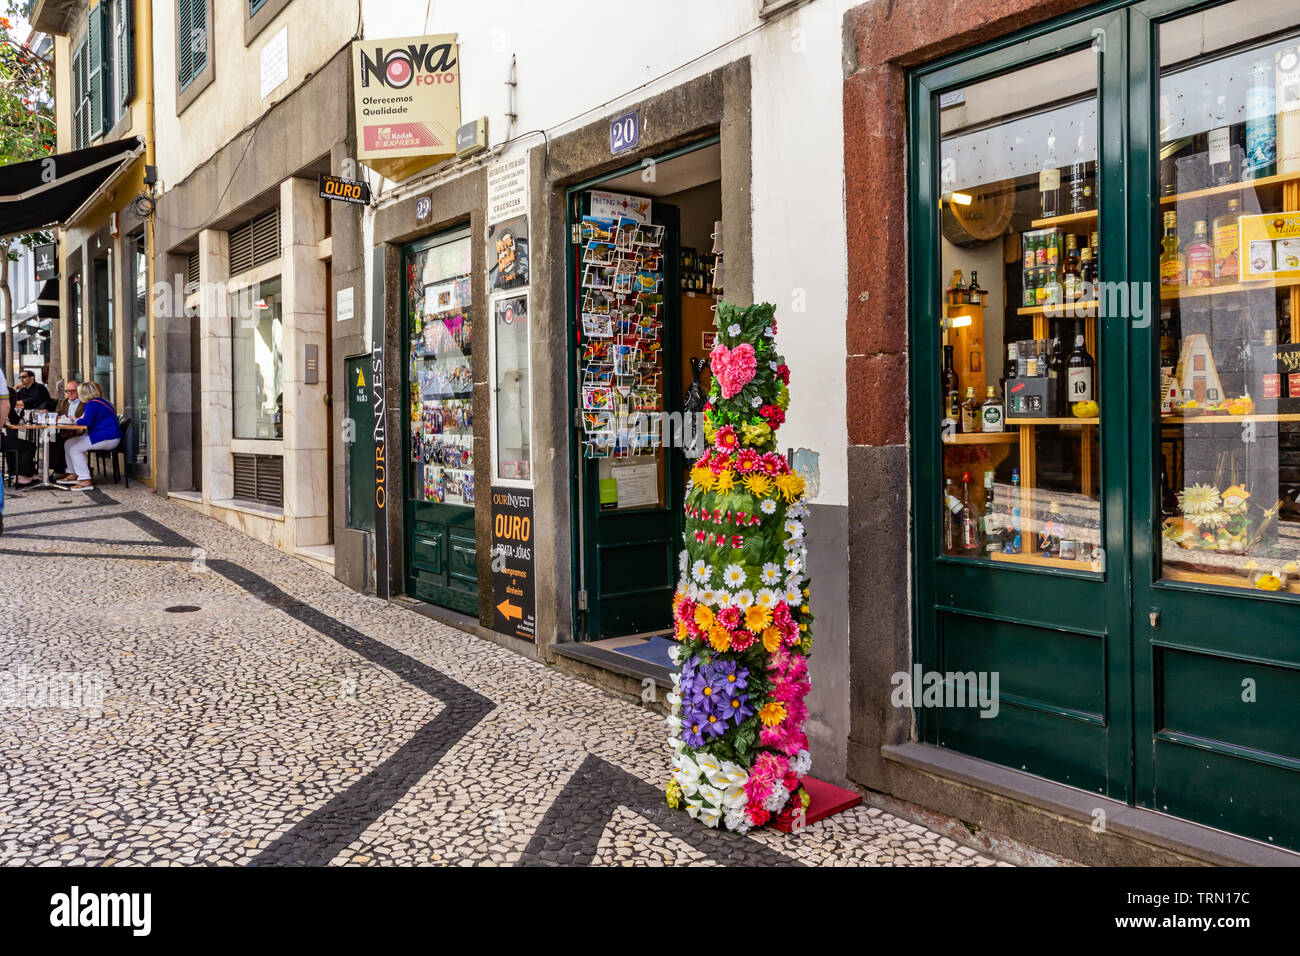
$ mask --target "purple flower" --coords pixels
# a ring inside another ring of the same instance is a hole
[[[693,747],[701,747],[704,743],[704,737],[700,731],[701,729],[700,725],[684,721],[683,725],[681,738],[686,745]]]
[[[728,727],[728,722],[725,714],[720,716],[716,714],[711,714],[707,720],[707,723],[701,725],[701,728],[708,737],[718,737],[725,733]]]

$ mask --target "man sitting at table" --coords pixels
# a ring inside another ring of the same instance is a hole
[[[16,463],[14,483],[16,487],[24,487],[35,483],[35,465],[36,443],[24,437],[27,432],[5,427],[2,444],[3,450],[16,452]],[[33,402],[39,398],[29,387],[35,376],[29,371],[25,370],[20,376],[20,381],[28,387],[8,391],[9,407],[6,425],[17,425],[20,421],[21,411],[25,405],[23,395]]]
[[[29,369],[25,369],[20,372],[15,409],[20,412],[24,410],[41,411],[55,410],[56,404],[45,385],[36,381],[35,374]]]
[[[61,419],[66,417],[74,420],[80,416],[82,404],[78,392],[80,382],[76,375],[69,377],[63,388],[63,397],[59,399],[54,410]],[[65,454],[65,443],[70,434],[59,430],[48,448],[50,473],[57,478],[68,479],[75,477],[68,470]]]

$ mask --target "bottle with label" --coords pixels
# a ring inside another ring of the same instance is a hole
[[[1077,238],[1073,233],[1066,235],[1066,249],[1062,266],[1063,278],[1063,289],[1064,301],[1073,302],[1080,299],[1082,282],[1081,271],[1081,258],[1078,248]]]
[[[986,390],[986,399],[981,409],[982,419],[982,432],[1003,432],[1003,403],[998,399],[994,385],[987,385]]]
[[[966,300],[968,304],[979,306],[983,304],[984,290],[979,286],[977,276],[977,271],[973,269],[970,283],[967,289],[967,296]]]
[[[961,430],[965,433],[975,433],[981,431],[981,406],[976,400],[974,386],[968,386],[965,400],[961,405]]]
[[[1013,382],[1017,376],[1018,366],[1017,346],[1014,342],[1008,344],[1006,364],[1000,382],[1004,399],[1004,419],[1013,413],[1009,382]]]
[[[1232,284],[1238,282],[1240,277],[1239,236],[1239,224],[1242,212],[1240,199],[1234,196],[1228,200],[1227,211],[1214,219],[1212,229],[1215,284]]]
[[[1188,287],[1208,287],[1213,284],[1214,274],[1214,252],[1208,238],[1208,228],[1205,220],[1196,220],[1193,241],[1185,248],[1185,266],[1186,283]]]
[[[1278,399],[1286,396],[1288,383],[1277,363],[1276,333],[1274,329],[1266,329],[1264,333],[1263,350],[1264,354],[1263,367],[1257,381],[1255,394],[1264,399]],[[1290,392],[1293,397],[1299,397],[1294,389]]]
[[[1080,284],[1079,293],[1084,300],[1095,301],[1098,293],[1096,286],[1097,282],[1096,270],[1091,247],[1085,246],[1080,252]]]
[[[1037,305],[1037,275],[1033,272],[1028,272],[1025,275],[1024,289],[1022,302],[1025,307],[1032,307]]]
[[[1024,270],[1030,270],[1034,268],[1036,264],[1036,254],[1037,238],[1035,234],[1031,232],[1027,232],[1022,235],[1022,265]]]
[[[1164,234],[1161,240],[1162,252],[1159,265],[1161,287],[1178,288],[1184,284],[1186,272],[1185,258],[1179,250],[1179,244],[1177,228],[1177,216],[1175,211],[1169,210],[1164,213]]]
[[[1099,231],[1093,231],[1090,236],[1089,246],[1092,252],[1091,256],[1095,272],[1093,281],[1096,282],[1100,274],[1100,262]]]
[[[1082,323],[1076,323],[1076,332],[1074,349],[1066,361],[1069,398],[1070,403],[1093,400],[1093,375],[1095,364],[1093,358],[1087,351]]]
[[[1021,529],[1021,513],[1020,482],[1018,469],[1013,469],[1010,486],[1007,493],[1007,510],[1009,530],[1004,537],[1002,551],[1007,554],[1020,553],[1022,544]]]
[[[1049,134],[1047,152],[1043,167],[1039,175],[1039,186],[1042,218],[1052,218],[1060,215],[1060,172],[1055,153],[1055,136]]]
[[[1049,392],[1054,408],[1049,411],[1057,417],[1068,415],[1069,400],[1067,382],[1066,355],[1064,345],[1059,337],[1053,340],[1047,364],[1050,383],[1050,388]]]
[[[1049,505],[1049,510],[1042,523],[1038,538],[1040,556],[1048,558],[1054,558],[1059,556],[1059,504],[1053,500]]]
[[[989,467],[984,476],[984,504],[985,512],[983,522],[984,551],[987,555],[991,555],[1001,550],[1003,529],[1001,517],[997,512],[995,505],[995,486],[993,469]]]
[[[978,512],[970,496],[970,486],[971,476],[969,472],[964,472],[962,476],[963,487],[961,504],[962,510],[960,525],[961,529],[961,547],[963,551],[968,552],[978,551],[980,547],[979,532],[980,522]]]
[[[959,429],[960,415],[960,403],[959,380],[954,368],[954,345],[943,345],[943,367],[941,377],[941,399],[944,412],[943,425],[944,434],[954,433]]]
[[[1069,195],[1068,212],[1072,214],[1082,213],[1093,208],[1093,178],[1095,174],[1095,162],[1088,160],[1085,155],[1084,136],[1080,134],[1069,170],[1068,197]]]
[[[1178,360],[1178,339],[1174,331],[1172,316],[1172,306],[1162,306],[1159,324],[1160,366],[1164,368],[1169,368],[1171,373]]]
[[[954,269],[953,276],[947,291],[949,304],[954,305],[963,303],[965,301],[966,287],[961,269]]]
[[[950,477],[945,480],[944,501],[944,552],[948,554],[956,553],[958,537],[960,532],[959,525],[962,505],[960,500],[954,495],[953,481]]]
[[[1227,123],[1227,114],[1228,110],[1225,96],[1221,95],[1217,98],[1214,117],[1211,121],[1218,124],[1209,131],[1207,143],[1211,186],[1223,186],[1237,181],[1239,177],[1239,161],[1244,152],[1242,141],[1244,135],[1244,126]]]
[[[1042,288],[1043,292],[1040,304],[1045,306],[1062,304],[1064,300],[1064,287],[1057,277],[1055,271],[1047,274],[1046,281]]]
[[[1241,179],[1256,179],[1274,175],[1276,171],[1276,92],[1274,84],[1273,63],[1270,59],[1261,59],[1252,64],[1245,102],[1246,123],[1245,128],[1245,156]]]

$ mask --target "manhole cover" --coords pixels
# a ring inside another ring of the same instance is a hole
[[[168,613],[183,613],[199,611],[201,609],[199,606],[187,605],[176,605],[163,609]]]

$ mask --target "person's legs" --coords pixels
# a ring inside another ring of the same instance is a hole
[[[50,444],[48,451],[49,459],[49,469],[51,475],[62,475],[68,472],[64,449],[66,438],[61,436]]]
[[[36,443],[25,439],[15,439],[13,444],[18,452],[17,459],[17,473],[19,477],[30,479],[35,475],[35,465]]]
[[[91,446],[90,440],[86,434],[78,434],[68,439],[65,444],[65,454],[69,465],[73,473],[79,481],[90,481],[90,474],[87,459],[87,453]]]

